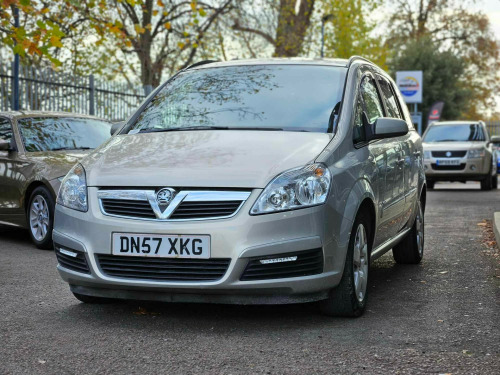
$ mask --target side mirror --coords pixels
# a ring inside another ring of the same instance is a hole
[[[397,137],[406,135],[408,132],[408,126],[405,121],[400,119],[382,117],[377,119],[373,125],[372,132],[370,136],[370,140],[383,139]]]
[[[110,130],[110,134],[113,135],[124,125],[124,122],[115,122],[117,123],[113,123]]]
[[[3,139],[0,139],[0,151],[7,151],[11,150],[11,142],[7,140]]]
[[[500,136],[498,135],[494,135],[496,136],[491,136],[490,143],[497,145],[500,145]]]

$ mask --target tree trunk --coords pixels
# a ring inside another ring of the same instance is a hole
[[[274,56],[279,57],[294,57],[300,54],[306,33],[310,23],[315,0],[299,0],[298,11],[296,13],[297,0],[280,0],[280,8],[278,18],[278,24],[276,32],[276,39]]]

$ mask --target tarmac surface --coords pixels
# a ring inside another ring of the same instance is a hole
[[[31,245],[26,230],[0,226],[0,374],[109,374],[113,373],[136,374],[229,374],[252,373],[279,374],[345,373],[402,374],[500,374],[500,268],[498,249],[493,249],[488,227],[494,211],[500,211],[500,190],[482,192],[475,183],[459,184],[436,184],[436,190],[429,191],[425,220],[426,240],[424,261],[418,266],[396,266],[390,252],[375,262],[370,270],[371,284],[367,312],[359,319],[332,318],[320,315],[315,304],[283,306],[246,306],[121,302],[105,305],[90,305],[77,302],[57,273],[55,253],[36,249]]]

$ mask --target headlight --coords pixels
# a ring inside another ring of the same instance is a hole
[[[431,159],[432,155],[431,157],[431,151],[424,151],[424,160],[427,160]]]
[[[483,158],[485,155],[485,150],[483,149],[472,149],[468,151],[468,159]]]
[[[316,163],[284,172],[272,180],[260,195],[250,212],[253,215],[290,210],[323,204],[327,198],[331,182],[331,175],[327,167],[320,163]]]
[[[64,178],[60,187],[57,199],[58,204],[80,211],[86,212],[88,208],[87,199],[87,189],[85,171],[81,164],[76,164]]]

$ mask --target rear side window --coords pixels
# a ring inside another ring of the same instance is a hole
[[[8,119],[0,118],[0,139],[5,139],[3,140],[11,141],[13,136],[11,124],[9,120]]]
[[[378,77],[379,85],[381,89],[384,99],[388,113],[388,117],[396,118],[400,119],[404,118],[400,112],[399,107],[397,103],[397,99],[392,87],[388,81],[382,77]]]

